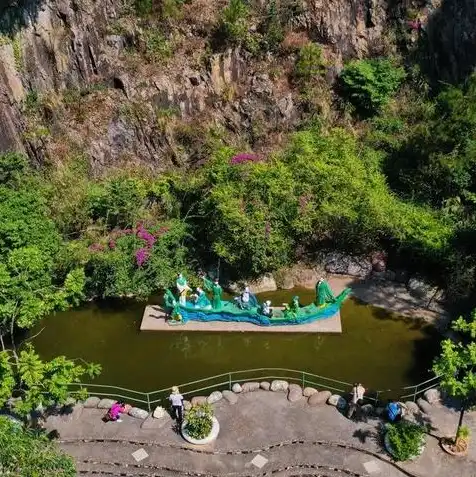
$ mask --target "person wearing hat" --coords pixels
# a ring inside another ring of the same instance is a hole
[[[171,389],[171,393],[169,397],[169,401],[171,402],[172,406],[172,412],[173,418],[177,420],[180,424],[183,420],[183,396],[181,395],[177,386],[173,386]]]

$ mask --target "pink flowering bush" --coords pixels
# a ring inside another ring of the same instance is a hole
[[[138,267],[142,267],[143,264],[148,260],[150,256],[150,252],[149,249],[145,248],[139,248],[135,253],[136,262]]]
[[[249,162],[258,162],[262,159],[257,155],[256,154],[244,153],[240,153],[231,158],[230,163],[231,165],[235,165],[244,163]]]

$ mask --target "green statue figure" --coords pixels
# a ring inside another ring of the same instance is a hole
[[[170,309],[175,307],[174,306],[178,303],[177,302],[172,292],[168,289],[166,289],[163,296],[164,302],[165,307]]]
[[[284,312],[287,316],[296,318],[299,311],[300,306],[299,301],[299,297],[294,295],[290,303],[285,305],[285,309]]]
[[[187,292],[191,290],[188,284],[186,279],[180,272],[177,277],[176,283],[176,287],[179,293],[179,302],[181,306],[185,306],[186,304],[186,298]]]
[[[323,306],[329,303],[334,303],[336,299],[327,281],[322,278],[320,278],[316,285],[316,300],[315,302],[316,306]]]
[[[167,309],[171,309],[170,316],[173,321],[180,322],[182,321],[182,316],[180,312],[180,308],[179,304],[170,290],[166,289],[164,293],[164,304]]]
[[[220,310],[222,307],[222,293],[223,291],[221,286],[220,286],[217,277],[213,282],[205,276],[203,278],[204,282],[204,286],[206,290],[212,292],[212,299],[211,301],[213,310]]]
[[[193,295],[194,299],[194,307],[200,309],[210,309],[211,305],[210,301],[203,290],[199,287],[196,288],[196,293]]]

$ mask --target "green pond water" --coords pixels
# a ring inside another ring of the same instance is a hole
[[[361,381],[367,388],[383,390],[398,390],[404,386],[414,384],[433,376],[429,371],[432,359],[438,348],[438,336],[432,327],[410,319],[393,315],[383,310],[348,299],[341,309],[343,334],[253,333],[209,333],[180,331],[160,332],[140,332],[139,328],[145,304],[129,301],[91,303],[79,309],[56,314],[44,320],[30,335],[40,332],[33,342],[42,357],[49,358],[59,355],[100,363],[103,369],[102,374],[94,383],[108,384],[143,391],[150,391],[230,371],[256,368],[273,367],[303,370],[346,382]],[[313,290],[289,290],[262,294],[259,299],[271,299],[275,305],[288,301],[295,294],[299,295],[303,304],[311,302],[314,297]]]

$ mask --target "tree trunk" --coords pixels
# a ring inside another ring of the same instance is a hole
[[[460,429],[462,427],[464,414],[465,410],[465,404],[466,403],[462,402],[461,407],[459,420],[456,434],[455,439],[454,438],[456,444],[457,437]]]
[[[16,351],[16,347],[14,339],[14,319],[11,320],[10,328],[10,332],[12,348],[12,352],[16,362],[18,364],[19,361],[18,356]]]
[[[2,350],[3,351],[5,351],[5,346],[3,337],[3,333],[0,333],[0,342]]]

